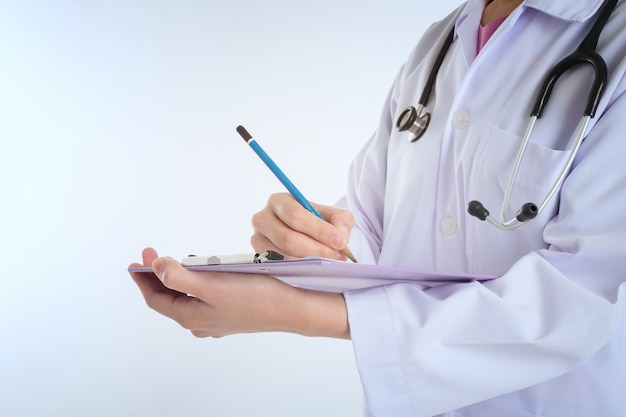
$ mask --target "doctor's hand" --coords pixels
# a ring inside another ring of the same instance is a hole
[[[295,288],[276,279],[265,275],[188,271],[172,258],[158,257],[155,250],[148,248],[142,252],[143,266],[152,266],[154,273],[143,273],[131,272],[131,276],[139,288],[148,306],[160,313],[174,320],[197,337],[218,337],[242,333],[279,331],[311,336],[321,336],[350,339],[345,301],[342,294],[321,292]]]
[[[346,260],[346,256],[341,252],[348,244],[350,232],[354,225],[354,217],[349,211],[330,206],[312,204],[315,208],[327,221],[323,221],[300,205],[290,194],[284,193],[271,195],[265,208],[254,215],[252,221],[254,233],[250,240],[253,247],[259,253],[268,250],[274,250],[284,255],[286,259],[310,256],[317,256],[333,259]]]

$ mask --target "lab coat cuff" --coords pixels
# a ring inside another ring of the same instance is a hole
[[[408,416],[412,415],[406,384],[403,376],[397,340],[394,334],[393,316],[391,313],[385,287],[372,288],[344,292],[346,302],[351,335],[356,361],[365,395],[372,415],[381,415]]]

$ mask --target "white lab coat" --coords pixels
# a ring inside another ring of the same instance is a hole
[[[502,276],[486,283],[457,283],[426,289],[408,283],[345,292],[356,360],[370,412],[372,416],[480,416],[609,417],[626,416],[626,127],[626,4],[619,2],[599,41],[598,51],[607,61],[609,76],[606,90],[572,170],[558,194],[532,224],[519,231],[505,232],[466,214],[467,202],[479,199],[497,218],[510,172],[540,82],[554,64],[574,50],[590,28],[602,0],[527,0],[509,16],[477,56],[477,31],[483,8],[483,0],[470,0],[447,18],[433,25],[422,38],[399,73],[387,100],[376,132],[352,165],[347,204],[358,220],[349,245],[362,262]],[[562,75],[534,132],[513,192],[508,213],[510,217],[524,202],[541,200],[564,162],[568,142],[573,137],[585,105],[592,71],[586,66]],[[432,119],[427,133],[416,143],[408,143],[407,134],[395,131],[395,120],[403,109],[417,103],[440,44],[453,24],[457,34],[442,66],[429,103]]]

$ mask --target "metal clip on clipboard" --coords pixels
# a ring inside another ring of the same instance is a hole
[[[274,251],[269,250],[259,254],[255,254],[254,263],[263,263],[271,261],[277,261],[284,260],[284,256],[283,255],[279,253]]]
[[[261,253],[249,254],[221,255],[223,256],[203,256],[189,255],[182,260],[182,266],[198,266],[221,265],[241,264],[260,263],[264,263],[274,261],[279,261],[284,259],[283,255],[274,251],[269,250]]]

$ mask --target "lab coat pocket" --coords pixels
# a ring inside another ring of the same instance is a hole
[[[514,133],[503,130],[493,126],[488,126],[478,144],[471,165],[468,187],[468,198],[472,200],[480,200],[491,212],[492,216],[499,218],[500,210],[516,158],[522,142],[522,138]],[[524,153],[517,176],[512,188],[509,206],[506,211],[507,218],[511,218],[522,204],[529,202],[540,204],[558,175],[567,157],[567,152],[560,150],[551,149],[535,143],[529,142]],[[553,211],[546,207],[548,212]]]
[[[489,210],[492,217],[499,221],[502,204],[514,163],[522,141],[520,136],[493,126],[488,126],[478,141],[473,154],[466,156],[465,163],[467,194],[467,201],[478,200]],[[558,210],[558,191],[541,213],[528,225],[518,231],[503,231],[475,218],[469,218],[467,225],[467,244],[471,270],[495,273],[503,273],[521,256],[531,251],[546,247],[543,237],[543,228]],[[506,220],[510,220],[524,203],[532,202],[539,206],[562,168],[567,156],[567,151],[550,149],[532,142],[527,147],[521,162],[518,174],[511,191],[510,200],[505,212]]]

